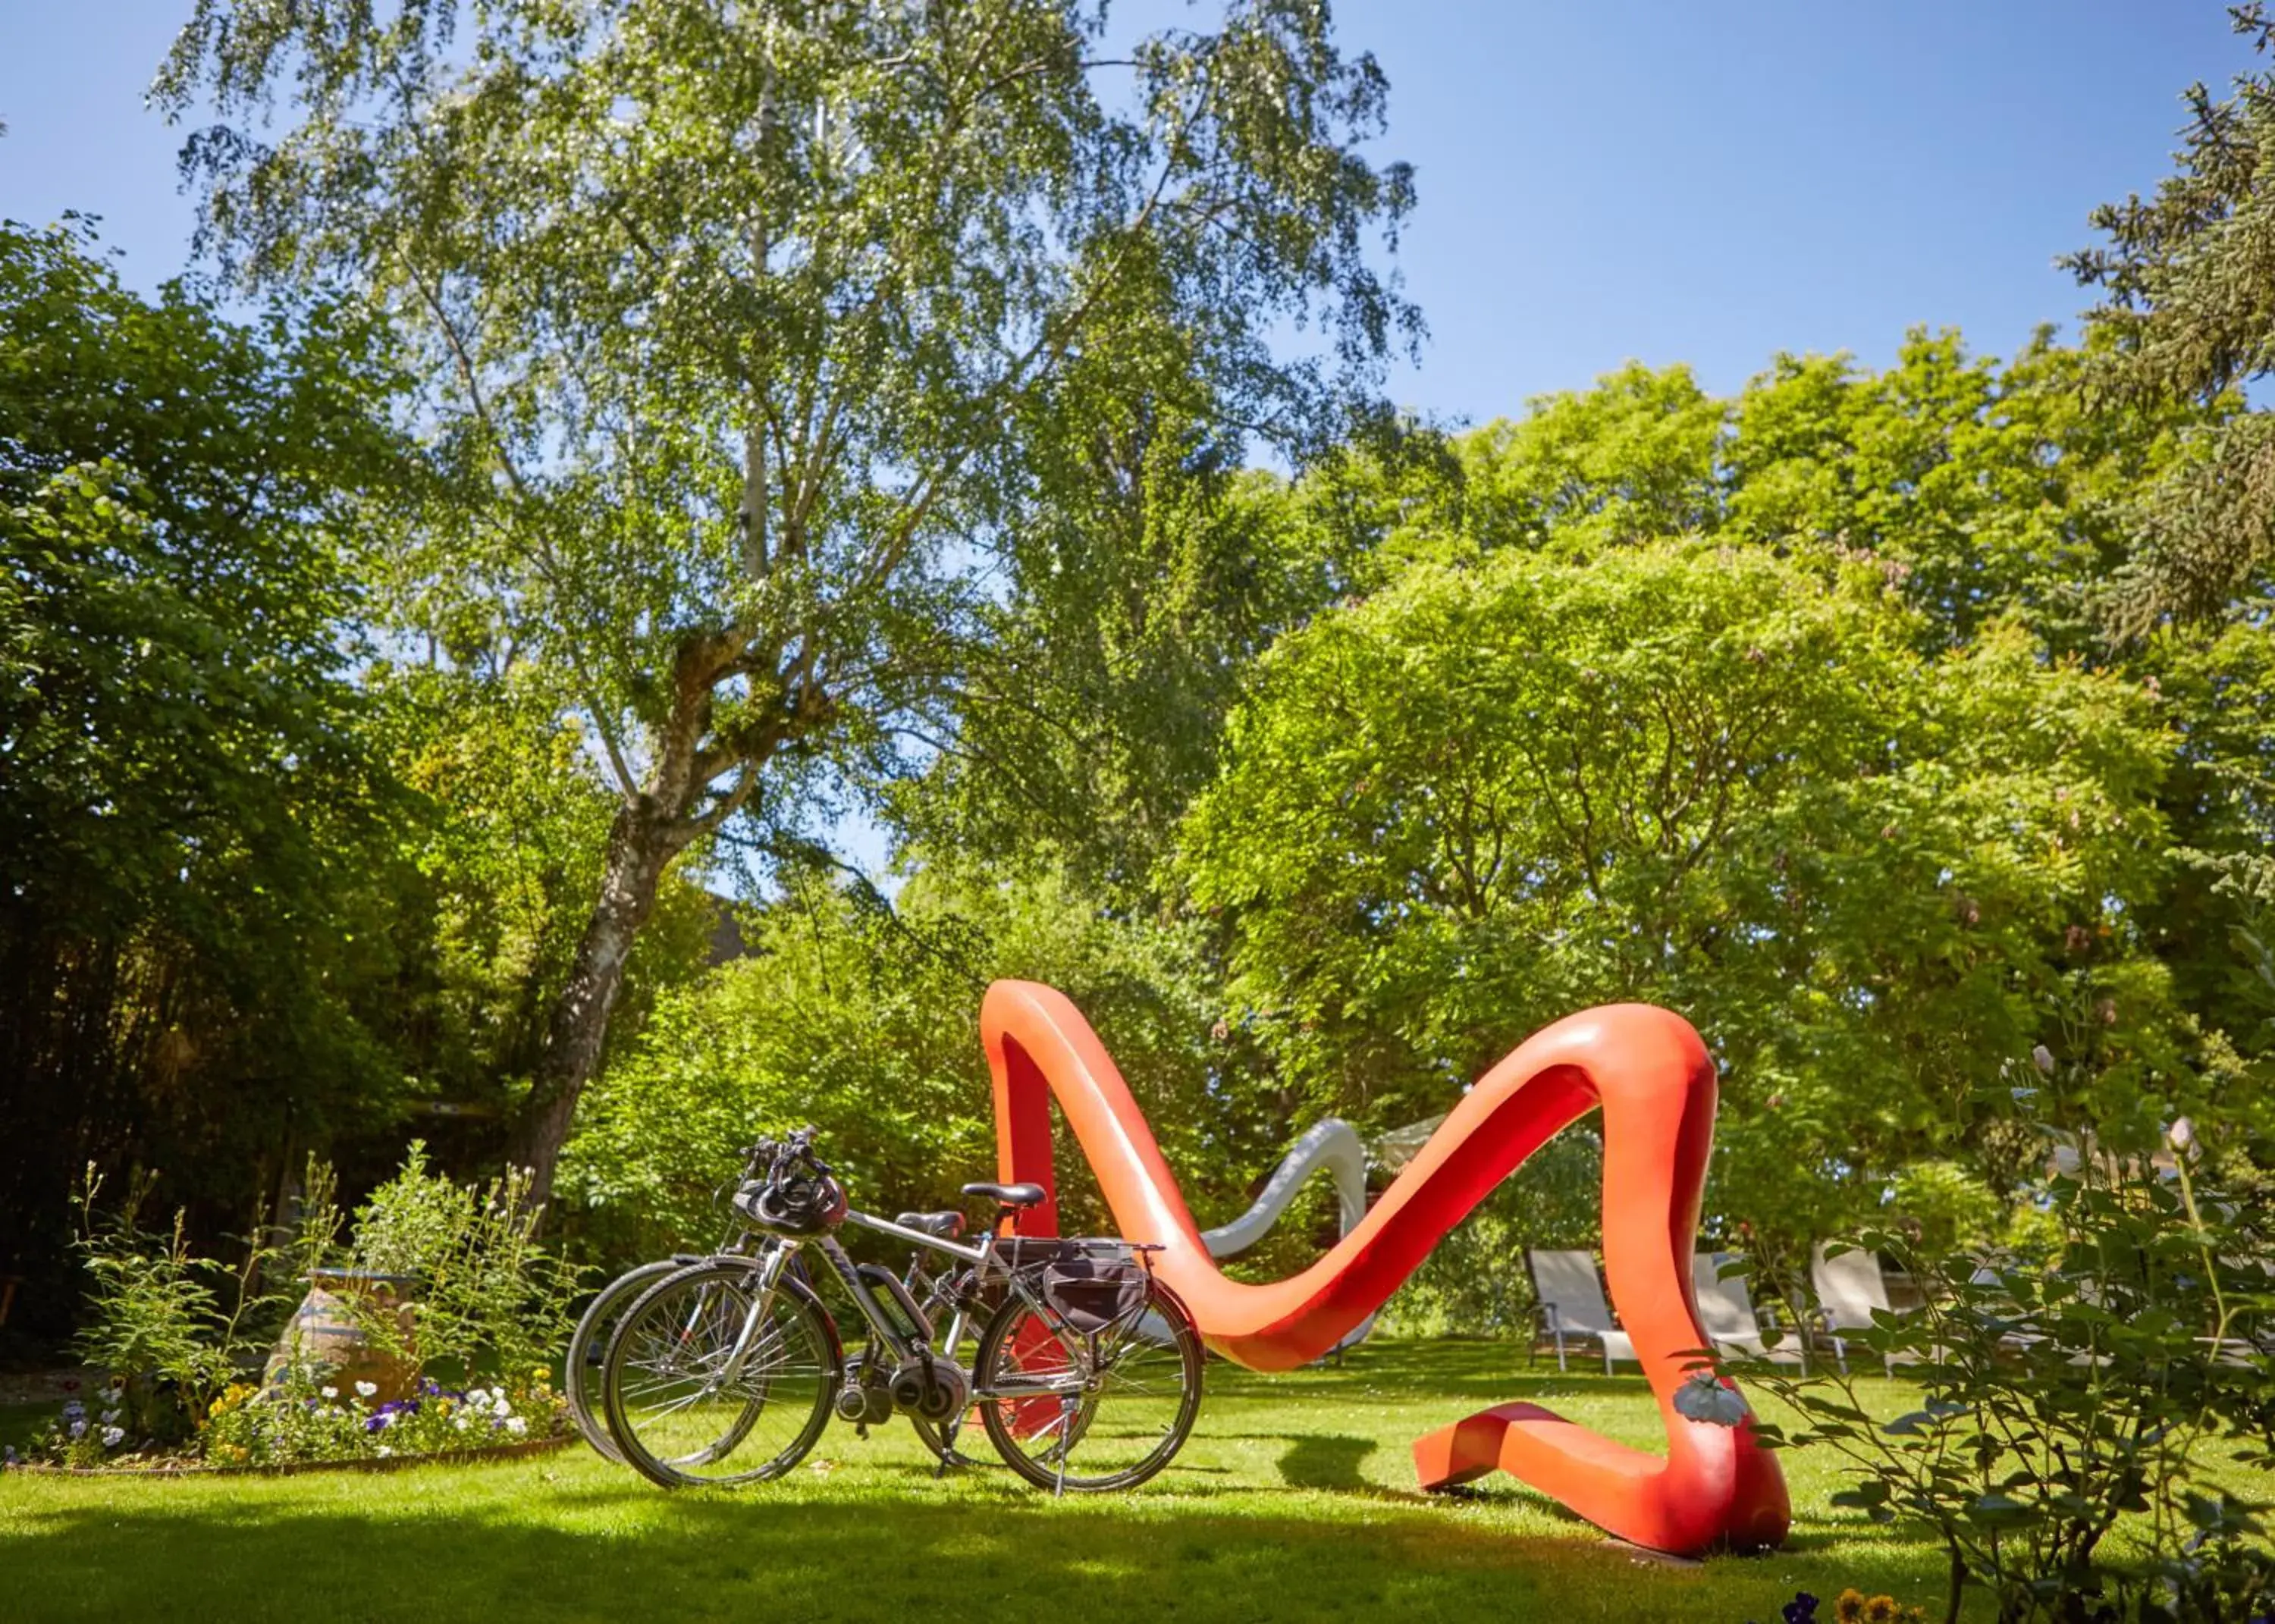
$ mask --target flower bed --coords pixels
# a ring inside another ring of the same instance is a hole
[[[375,1466],[530,1452],[566,1442],[571,1434],[565,1403],[540,1369],[521,1381],[456,1390],[426,1379],[410,1398],[377,1403],[375,1385],[359,1381],[348,1390],[288,1379],[265,1389],[247,1383],[234,1383],[214,1399],[193,1437],[172,1447],[128,1438],[124,1394],[114,1388],[114,1405],[93,1412],[73,1399],[24,1456],[7,1449],[5,1466],[77,1473],[123,1471],[165,1474],[214,1470],[281,1471],[333,1466]]]
[[[4,1464],[74,1472],[293,1469],[321,1465],[371,1466],[542,1447],[571,1435],[566,1403],[549,1383],[549,1357],[567,1337],[578,1271],[539,1244],[525,1174],[511,1173],[478,1190],[432,1171],[415,1143],[397,1176],[375,1190],[348,1223],[329,1169],[312,1159],[305,1175],[298,1224],[287,1244],[253,1247],[234,1265],[193,1253],[178,1214],[170,1232],[148,1233],[136,1220],[144,1186],[137,1186],[115,1216],[100,1212],[94,1186],[82,1195],[82,1244],[91,1284],[78,1353],[110,1376],[98,1398],[71,1398],[55,1422]],[[261,1280],[306,1283],[306,1295],[264,1290]]]

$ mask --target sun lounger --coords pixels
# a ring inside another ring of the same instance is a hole
[[[1594,1342],[1601,1348],[1607,1374],[1612,1374],[1615,1359],[1636,1360],[1637,1356],[1628,1335],[1614,1326],[1592,1255],[1583,1250],[1526,1250],[1525,1257],[1539,1304],[1542,1333],[1554,1341],[1560,1371],[1567,1370],[1568,1347]]]
[[[1701,1321],[1718,1351],[1765,1359],[1780,1363],[1797,1363],[1806,1371],[1806,1353],[1783,1345],[1773,1346],[1766,1341],[1742,1273],[1722,1278],[1723,1266],[1740,1260],[1735,1253],[1704,1252],[1693,1254],[1693,1284]]]

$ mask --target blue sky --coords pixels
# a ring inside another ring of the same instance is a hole
[[[1959,325],[1979,348],[2009,353],[2039,321],[2068,321],[2084,302],[2051,261],[2088,240],[2087,210],[2163,174],[2190,79],[2222,80],[2249,62],[2214,0],[1923,0],[1868,5],[1819,0],[1724,0],[1724,4],[1463,4],[1455,0],[1338,0],[1339,31],[1349,47],[1374,50],[1392,81],[1392,131],[1379,149],[1417,164],[1422,200],[1399,261],[1433,332],[1421,365],[1393,380],[1401,404],[1451,419],[1481,420],[1515,411],[1532,394],[1581,386],[1628,359],[1694,364],[1710,389],[1735,389],[1779,350],[1852,350],[1870,363],[1886,359],[1909,324]],[[0,13],[0,214],[42,222],[71,207],[102,214],[130,281],[148,286],[184,266],[192,213],[174,187],[175,132],[140,108],[140,95],[189,0],[7,0]],[[1121,26],[1206,15],[1208,9],[1123,1]]]

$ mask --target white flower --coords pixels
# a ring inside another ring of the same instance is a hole
[[[124,1439],[125,1435],[122,1428],[114,1425],[106,1427],[102,1435],[105,1448],[116,1448]]]
[[[118,1421],[121,1412],[116,1408],[103,1412],[99,1419],[106,1426],[113,1425]]]
[[[452,1425],[455,1430],[462,1431],[467,1430],[469,1424],[468,1418],[463,1415],[452,1418]]]
[[[367,1381],[359,1381],[354,1384],[354,1390],[359,1397],[367,1400],[375,1396],[378,1391],[377,1384]]]
[[[72,1422],[70,1426],[70,1436],[75,1440],[85,1437],[89,1424],[82,1418]]]
[[[500,1417],[510,1416],[513,1413],[509,1401],[501,1393],[496,1396],[494,1406],[494,1413]]]
[[[519,1436],[526,1432],[526,1422],[520,1416],[510,1416],[504,1423],[505,1428],[511,1435]]]
[[[382,1444],[377,1448],[375,1453],[377,1458],[390,1458],[394,1453],[391,1447]]]
[[[327,1386],[320,1388],[321,1395],[328,1401],[336,1399],[339,1395],[339,1391],[336,1386]]]

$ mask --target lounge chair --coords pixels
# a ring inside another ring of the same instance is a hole
[[[1739,1260],[1736,1254],[1719,1252],[1694,1253],[1692,1268],[1694,1292],[1701,1321],[1717,1351],[1766,1359],[1776,1363],[1797,1363],[1807,1371],[1806,1352],[1782,1346],[1772,1347],[1765,1339],[1742,1274],[1722,1278],[1721,1267]],[[1772,1322],[1772,1333],[1782,1341],[1782,1334]]]
[[[1856,1247],[1831,1256],[1823,1242],[1812,1248],[1810,1273],[1819,1318],[1832,1343],[1838,1364],[1845,1374],[1847,1368],[1844,1334],[1872,1328],[1874,1314],[1893,1312],[1878,1259],[1871,1251]],[[1895,1357],[1883,1355],[1884,1371],[1893,1377]]]
[[[1613,1373],[1614,1359],[1637,1360],[1637,1356],[1627,1334],[1614,1326],[1591,1253],[1579,1250],[1527,1250],[1524,1255],[1538,1302],[1543,1333],[1554,1341],[1560,1371],[1567,1370],[1568,1345],[1595,1341],[1601,1348],[1607,1375]]]

